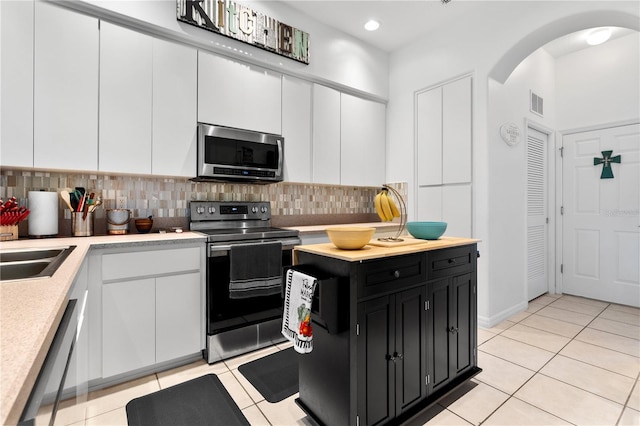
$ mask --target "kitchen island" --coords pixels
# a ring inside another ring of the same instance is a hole
[[[385,247],[369,245],[359,250],[341,250],[329,243],[298,246],[294,252],[296,269],[318,278],[312,311],[314,348],[311,353],[300,356],[298,405],[319,424],[339,424],[370,425],[402,423],[481,371],[477,363],[476,264],[478,239],[444,237],[434,241],[416,241],[404,236],[406,242]]]

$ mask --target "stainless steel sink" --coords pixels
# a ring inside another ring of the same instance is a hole
[[[73,250],[76,246],[65,246],[61,247],[41,248],[8,249],[0,250],[0,282],[42,278],[51,277],[67,257]]]

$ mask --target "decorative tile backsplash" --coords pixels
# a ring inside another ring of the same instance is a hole
[[[0,173],[0,197],[4,200],[15,195],[21,205],[27,205],[28,192],[36,190],[57,191],[67,188],[83,187],[88,191],[102,196],[104,208],[96,210],[96,218],[104,217],[104,209],[109,209],[116,208],[117,197],[126,197],[128,209],[132,210],[132,217],[146,217],[151,215],[155,218],[187,218],[189,214],[189,202],[193,200],[252,201],[271,201],[272,216],[283,216],[375,214],[373,199],[380,188],[282,182],[275,184],[220,183],[214,182],[193,182],[187,179],[140,176],[97,174],[73,172],[3,169]],[[406,200],[407,192],[407,182],[391,185],[398,190]],[[60,205],[60,219],[69,219],[70,215],[61,200]]]

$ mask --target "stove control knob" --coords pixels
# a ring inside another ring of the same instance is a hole
[[[198,208],[197,206],[196,212],[199,214],[203,214],[205,211],[204,207],[200,206]]]
[[[251,210],[252,212],[253,213],[257,213],[258,209],[258,208],[254,206],[254,208],[253,206]]]
[[[262,207],[260,208],[262,209],[260,209],[262,213],[266,213],[267,212],[267,208],[264,206]]]
[[[208,210],[209,214],[214,214],[216,211],[215,207],[209,207]]]

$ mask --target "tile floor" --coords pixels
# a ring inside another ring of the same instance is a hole
[[[484,371],[458,390],[445,397],[429,409],[407,422],[407,426],[428,425],[567,425],[640,425],[640,309],[633,308],[571,296],[544,295],[529,303],[528,309],[491,328],[478,330],[478,364]],[[266,402],[237,370],[239,365],[290,346],[282,344],[211,365],[202,361],[91,393],[86,404],[85,419],[73,418],[79,411],[77,406],[63,407],[58,414],[57,423],[79,425],[127,425],[125,406],[129,400],[205,374],[216,373],[252,425],[312,425],[294,402],[297,394],[277,404]]]

